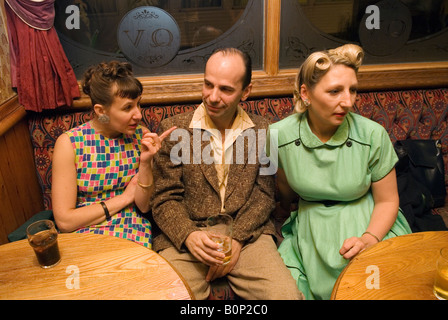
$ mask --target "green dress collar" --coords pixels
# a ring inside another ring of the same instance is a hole
[[[308,122],[307,111],[300,116],[299,121],[299,138],[301,142],[305,146],[309,148],[317,148],[325,145],[334,147],[339,146],[346,143],[349,137],[350,126],[348,118],[351,116],[349,112],[343,122],[339,127],[331,139],[324,143],[312,132]]]

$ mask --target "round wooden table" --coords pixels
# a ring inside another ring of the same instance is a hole
[[[0,299],[64,299],[105,300],[109,299],[124,300],[140,299],[165,300],[186,300],[194,298],[192,292],[176,270],[163,258],[155,252],[131,241],[111,236],[88,234],[69,233],[59,234],[58,240],[61,257],[60,263],[52,268],[44,269],[39,266],[35,255],[27,240],[17,241],[0,246]]]
[[[388,239],[377,244],[362,252],[350,261],[338,278],[332,292],[331,299],[338,300],[437,300],[433,292],[433,285],[436,268],[436,261],[441,248],[448,247],[448,231],[439,231],[435,232],[420,232]]]

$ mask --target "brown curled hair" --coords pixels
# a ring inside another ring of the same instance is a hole
[[[133,76],[132,64],[125,62],[111,61],[109,62],[104,62],[94,66],[89,67],[84,74],[84,78],[82,82],[82,89],[84,93],[90,96],[93,105],[98,104],[102,105],[106,107],[110,107],[116,97],[135,99],[142,95],[143,89],[141,82]]]

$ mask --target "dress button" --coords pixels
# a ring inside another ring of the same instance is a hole
[[[352,146],[352,142],[351,141],[347,141],[346,143],[347,147],[351,147]]]
[[[296,139],[298,140],[295,140],[295,145],[298,146],[301,144],[300,139]]]

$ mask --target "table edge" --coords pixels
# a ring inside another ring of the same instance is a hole
[[[191,300],[196,300],[196,299],[191,289],[185,279],[180,273],[170,262],[157,252],[151,248],[148,248],[140,244],[130,240],[108,235],[101,234],[87,233],[83,233],[70,232],[66,233],[58,233],[58,240],[61,238],[66,238],[71,237],[80,238],[84,237],[91,238],[108,238],[106,239],[113,238],[115,242],[118,238],[119,241],[127,242],[144,249],[149,250],[156,254],[160,258],[168,264],[177,275],[182,282],[185,288],[189,295]],[[22,244],[28,244],[28,239],[23,239],[12,242],[9,242],[2,245],[0,247],[2,246]]]
[[[363,255],[367,254],[370,250],[374,249],[378,245],[386,242],[390,242],[394,239],[398,237],[402,238],[424,233],[428,234],[431,233],[435,234],[438,233],[448,233],[448,231],[423,231],[421,232],[415,232],[408,234],[398,236],[387,239],[376,244],[361,252],[351,260],[350,261],[344,268],[339,275],[333,287],[332,292],[330,298],[330,300],[337,300],[337,292],[341,281],[344,275],[351,264],[354,263],[357,259]]]

